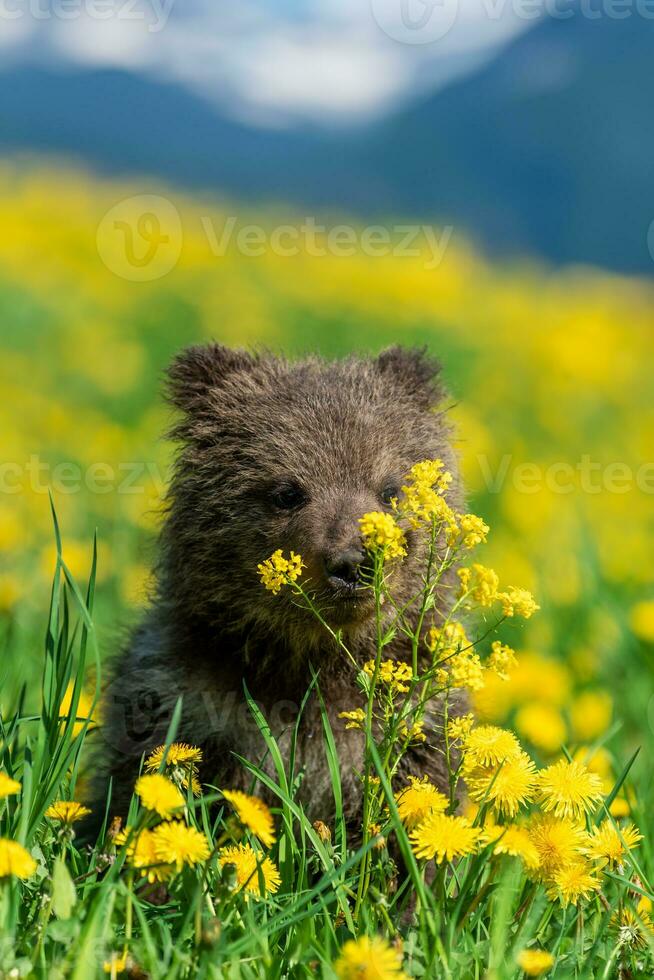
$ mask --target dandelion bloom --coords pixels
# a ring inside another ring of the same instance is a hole
[[[384,939],[378,936],[372,937],[363,936],[357,939],[348,940],[342,947],[339,958],[334,964],[334,970],[339,980],[405,980],[406,976],[402,970],[401,954]]]
[[[627,852],[637,846],[642,837],[638,829],[631,824],[619,829],[610,820],[605,819],[599,827],[594,827],[588,835],[588,841],[585,851],[592,859],[615,866],[622,863]]]
[[[522,749],[518,755],[505,761],[499,768],[478,766],[470,767],[464,758],[463,772],[471,798],[480,803],[489,802],[498,813],[514,817],[520,808],[533,799],[536,787],[537,775],[534,763]]]
[[[577,905],[579,899],[587,900],[591,897],[592,893],[600,888],[600,880],[594,875],[592,865],[582,859],[578,859],[559,868],[551,877],[546,890],[548,897],[552,900],[558,899],[565,908],[569,904]]]
[[[539,949],[524,949],[517,955],[517,963],[521,970],[529,977],[537,977],[548,971],[554,964],[554,957],[549,952]]]
[[[305,566],[300,556],[291,551],[289,559],[285,558],[281,549],[277,549],[272,555],[262,563],[258,564],[257,568],[263,585],[276,596],[279,592],[282,586],[293,583],[298,579]]]
[[[265,897],[268,893],[273,894],[278,890],[281,880],[277,867],[270,858],[258,854],[250,845],[241,843],[221,848],[219,855],[219,860],[221,867],[228,864],[234,866],[236,874],[237,891],[245,890],[246,898],[250,895],[259,898]]]
[[[359,519],[360,529],[364,547],[369,551],[383,550],[384,556],[390,558],[403,558],[407,553],[405,535],[391,514],[380,512],[369,512]]]
[[[433,812],[443,812],[449,804],[447,797],[436,788],[426,776],[421,779],[414,777],[409,777],[410,785],[399,791],[395,796],[399,816],[403,824],[409,829],[414,828]]]
[[[448,816],[441,813],[433,812],[409,835],[414,852],[418,858],[434,859],[440,864],[444,860],[451,861],[456,857],[461,857],[475,852],[484,835],[482,830],[473,826],[466,817]]]
[[[144,828],[137,835],[131,836],[129,828],[121,832],[116,838],[116,844],[120,846],[127,843],[127,859],[130,865],[139,870],[141,875],[147,879],[150,883],[166,881],[170,878],[173,870],[169,864],[163,864],[156,850],[156,840],[154,831]]]
[[[654,938],[654,926],[648,912],[639,908],[636,914],[630,909],[624,908],[612,915],[610,925],[617,933],[617,941],[619,946],[626,947],[636,950],[643,950],[647,948]]]
[[[520,857],[526,868],[533,871],[540,865],[540,857],[537,849],[525,827],[512,824],[505,825],[496,825],[490,828],[485,828],[490,838],[494,843],[493,850],[495,854],[501,854]]]
[[[20,843],[4,838],[0,838],[0,879],[11,877],[26,879],[32,876],[36,870],[37,863],[28,851]]]
[[[89,808],[75,801],[58,801],[49,806],[45,812],[45,816],[64,824],[70,825],[91,813]]]
[[[470,765],[489,766],[495,766],[520,755],[521,747],[517,738],[512,731],[495,726],[484,725],[475,727],[471,730],[465,741],[465,755]]]
[[[145,767],[148,772],[155,773],[159,771],[165,756],[165,767],[180,768],[195,768],[202,760],[202,752],[200,748],[183,743],[172,743],[168,747],[161,745],[154,749],[146,760]]]
[[[154,851],[158,861],[175,866],[178,872],[185,865],[191,866],[206,861],[211,852],[209,841],[203,833],[178,821],[173,821],[160,824],[152,832],[154,840]]]
[[[516,715],[515,723],[521,735],[527,739],[538,748],[549,754],[558,753],[567,736],[567,728],[560,711],[555,706],[536,701],[527,703],[520,708]]]
[[[236,790],[222,790],[223,796],[233,807],[240,822],[248,828],[267,847],[271,847],[275,842],[275,836],[273,818],[268,806],[259,798]]]
[[[602,780],[596,773],[591,772],[580,762],[568,762],[564,759],[540,771],[538,778],[539,795],[542,807],[545,811],[552,811],[558,817],[567,817],[578,818],[593,808],[602,798]]]
[[[135,790],[145,808],[157,812],[161,817],[166,818],[174,811],[182,807],[185,801],[179,789],[165,776],[161,774],[140,776],[135,785]]]
[[[21,783],[10,777],[4,772],[0,772],[0,799],[4,799],[9,796],[17,794],[21,788]]]
[[[529,835],[538,852],[540,860],[540,869],[544,875],[551,875],[562,867],[578,859],[586,843],[587,837],[583,828],[577,823],[568,819],[558,819],[550,814],[534,816],[527,825]]]

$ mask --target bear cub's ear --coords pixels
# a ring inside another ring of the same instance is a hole
[[[423,408],[433,407],[441,401],[446,392],[439,381],[441,366],[438,360],[429,355],[426,347],[418,348],[406,348],[399,346],[393,346],[380,353],[375,362],[379,371],[388,379],[389,383],[394,383],[408,394],[416,399]]]
[[[216,343],[188,347],[175,357],[167,373],[166,395],[170,403],[185,412],[191,413],[203,406],[210,390],[219,388],[225,378],[233,372],[247,370],[256,364],[256,358],[244,350],[235,350]]]

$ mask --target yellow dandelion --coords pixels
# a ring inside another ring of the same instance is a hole
[[[14,795],[20,792],[21,786],[20,782],[17,781],[10,777],[5,772],[0,772],[0,799],[4,799],[11,795]]]
[[[274,595],[278,594],[282,586],[296,582],[305,566],[300,556],[291,551],[289,559],[285,558],[281,549],[277,549],[268,559],[261,563],[257,567],[262,583]]]
[[[613,700],[608,692],[600,690],[582,692],[573,702],[570,708],[571,727],[575,740],[582,742],[589,742],[603,735],[609,727],[613,710]]]
[[[22,879],[27,879],[35,873],[37,867],[37,863],[28,851],[20,843],[4,838],[0,838],[0,879],[15,877]]]
[[[594,827],[588,835],[588,843],[584,850],[593,859],[599,861],[601,865],[608,864],[615,866],[622,863],[627,852],[637,846],[643,835],[631,824],[619,829],[607,818],[599,827]]]
[[[589,811],[602,799],[602,779],[595,773],[591,772],[582,764],[576,761],[570,762],[564,759],[540,771],[538,775],[538,785],[540,802],[544,811],[552,811],[556,817],[570,817],[577,818]]]
[[[161,774],[152,774],[139,777],[135,785],[135,790],[140,799],[142,804],[146,809],[155,811],[161,817],[166,818],[173,812],[183,806],[185,801],[179,789],[165,776]]]
[[[246,897],[251,895],[257,898],[262,898],[277,891],[281,883],[281,879],[277,868],[271,859],[258,853],[248,844],[240,844],[223,847],[219,852],[219,860],[220,866],[231,865],[235,867],[237,891],[245,890]]]
[[[523,862],[526,868],[533,871],[540,865],[540,857],[537,849],[525,827],[514,824],[505,825],[495,825],[489,828],[485,828],[491,841],[494,841],[493,853],[519,857]]]
[[[160,771],[165,755],[165,771],[169,778],[177,785],[187,790],[190,782],[193,793],[199,796],[201,789],[198,777],[198,765],[202,760],[202,752],[200,748],[183,743],[171,743],[166,754],[166,745],[157,746],[148,757],[145,762],[146,772],[155,773]]]
[[[539,949],[524,949],[517,955],[517,964],[528,977],[536,977],[540,976],[549,970],[554,964],[554,957],[549,952]]]
[[[559,868],[552,876],[546,889],[546,893],[551,900],[559,900],[564,907],[570,904],[576,905],[580,899],[587,900],[591,897],[592,893],[600,888],[600,880],[594,875],[592,865],[582,859],[578,859]]]
[[[498,767],[470,766],[468,760],[464,757],[463,773],[471,798],[480,803],[486,802],[491,804],[497,813],[513,817],[517,814],[519,808],[533,799],[536,787],[537,775],[534,763],[524,751],[520,750],[518,755],[508,759]]]
[[[560,712],[555,706],[540,702],[529,702],[521,707],[516,715],[515,721],[516,727],[522,736],[527,739],[536,747],[549,754],[558,753],[566,740],[567,730],[565,722]]]
[[[415,855],[419,858],[433,859],[440,864],[445,860],[449,861],[475,852],[484,837],[483,831],[471,825],[466,817],[450,816],[433,811],[409,836]]]
[[[173,821],[160,824],[152,832],[154,840],[154,851],[158,861],[175,866],[179,872],[185,864],[191,866],[206,861],[212,851],[205,834],[192,827],[187,826],[180,821]]]
[[[369,551],[381,550],[386,558],[402,558],[407,555],[405,535],[391,514],[380,512],[368,512],[359,521],[361,535],[364,547]]]
[[[156,839],[154,831],[146,828],[141,830],[137,835],[132,836],[129,828],[119,833],[116,838],[117,847],[127,843],[127,860],[130,865],[139,870],[140,874],[151,883],[169,880],[173,870],[170,864],[163,863],[156,849]]]
[[[348,940],[343,946],[339,956],[334,965],[334,970],[339,980],[405,980],[406,976],[402,970],[402,955],[384,939],[378,936],[372,937],[362,936],[357,939]]]
[[[71,801],[59,801],[50,805],[45,812],[45,816],[51,819],[67,825],[70,825],[91,813],[89,808],[77,802]]]
[[[496,766],[510,759],[518,757],[521,751],[520,743],[512,731],[495,726],[483,725],[475,727],[471,730],[465,741],[465,748],[466,760],[470,766]]]
[[[358,708],[353,710],[339,712],[338,717],[347,721],[345,726],[346,730],[350,729],[363,728],[366,717],[365,711],[361,708]]]
[[[267,847],[271,847],[275,842],[274,824],[272,815],[267,805],[260,798],[235,790],[222,790],[223,796],[233,807],[240,822],[248,828]]]
[[[414,828],[433,812],[439,813],[447,809],[449,802],[446,796],[437,789],[426,776],[421,779],[409,776],[410,784],[395,794],[399,817],[408,830]]]
[[[587,842],[586,834],[582,826],[570,819],[558,819],[551,814],[539,814],[531,819],[527,825],[528,833],[538,852],[540,863],[540,870],[543,875],[551,875],[561,868],[579,859]]]
[[[620,947],[625,946],[637,950],[645,950],[654,938],[654,925],[648,912],[638,907],[635,914],[631,909],[624,908],[612,915],[610,922],[611,928],[617,932],[617,942]]]

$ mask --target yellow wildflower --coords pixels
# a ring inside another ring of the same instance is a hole
[[[103,971],[108,974],[115,975],[126,972],[128,964],[129,956],[127,949],[123,949],[122,953],[114,952],[110,954],[109,959],[103,962]]]
[[[127,844],[127,860],[131,866],[139,870],[140,874],[151,883],[165,881],[169,879],[173,871],[172,865],[162,862],[156,850],[156,839],[153,831],[146,828],[142,829],[136,836],[132,836],[130,829],[126,828],[116,836],[116,846]]]
[[[532,870],[538,868],[540,861],[539,853],[526,828],[515,824],[507,824],[505,825],[494,825],[489,828],[485,828],[491,841],[494,841],[494,853],[520,857],[527,869]]]
[[[537,977],[548,971],[554,964],[554,957],[549,952],[539,949],[522,949],[517,956],[517,964],[528,977]]]
[[[339,712],[338,717],[347,721],[345,726],[346,730],[358,728],[363,729],[364,724],[366,717],[365,711],[361,708]]]
[[[498,596],[499,578],[496,572],[478,563],[474,563],[471,567],[460,568],[457,573],[461,584],[461,595],[471,598],[481,606],[490,606]]]
[[[496,766],[509,759],[518,757],[521,751],[520,743],[512,731],[495,726],[483,725],[472,729],[466,738],[465,745],[466,761],[469,766]]]
[[[496,597],[501,601],[503,609],[504,616],[508,617],[519,616],[528,620],[541,607],[536,603],[532,594],[527,590],[514,587],[509,587],[505,592],[497,593]]]
[[[135,785],[135,790],[145,808],[154,811],[165,819],[174,811],[182,807],[185,801],[179,789],[165,776],[161,774],[152,774],[139,777]]]
[[[228,864],[235,867],[237,891],[245,890],[246,897],[251,895],[257,898],[262,898],[269,894],[273,894],[278,890],[281,880],[277,867],[269,858],[257,853],[249,844],[232,845],[222,848],[219,853],[219,861],[222,868]]]
[[[409,728],[405,719],[400,722],[398,732],[401,740],[412,742],[426,742],[426,735],[423,730],[424,726],[424,721],[420,720],[413,722]]]
[[[592,866],[586,861],[580,859],[564,865],[554,872],[546,889],[547,896],[552,900],[559,899],[564,908],[569,904],[577,905],[579,899],[588,900],[593,892],[599,889],[601,884],[598,878],[594,875]]]
[[[45,812],[45,816],[64,824],[70,825],[91,813],[89,808],[77,802],[71,801],[59,801],[50,805]]]
[[[451,622],[440,628],[431,627],[428,633],[426,641],[427,648],[433,653],[438,651],[439,660],[443,660],[455,654],[464,648],[470,645],[463,626],[457,622]]]
[[[455,718],[448,722],[447,729],[447,736],[450,741],[464,741],[470,732],[474,721],[474,716],[471,712]]]
[[[82,690],[80,693],[75,717],[76,719],[72,728],[72,733],[73,737],[77,737],[84,729],[88,718],[88,730],[95,728],[95,722],[92,715],[94,698]],[[70,680],[59,707],[59,718],[64,722],[68,719],[71,710],[74,690],[75,686],[74,682]]]
[[[410,833],[410,839],[415,855],[419,858],[433,859],[440,864],[445,860],[449,861],[475,852],[484,836],[483,831],[473,826],[466,817],[450,816],[433,811],[417,828]]]
[[[378,679],[394,691],[405,693],[411,690],[406,682],[412,680],[413,676],[413,671],[411,665],[404,662],[389,659],[379,664]],[[363,671],[372,679],[375,673],[375,660],[370,660],[363,665]]]
[[[605,733],[611,722],[613,703],[611,696],[607,691],[593,690],[581,693],[573,702],[570,709],[570,717],[573,736],[578,741],[587,742],[592,741]]]
[[[421,780],[417,777],[409,777],[409,785],[399,791],[395,795],[399,816],[403,824],[409,829],[414,828],[433,812],[442,812],[450,805],[447,797],[436,788],[425,775]]]
[[[4,799],[10,795],[14,795],[20,792],[21,786],[20,782],[17,781],[10,777],[5,772],[0,772],[0,799]]]
[[[568,819],[558,819],[550,814],[544,815],[540,814],[531,818],[527,825],[528,833],[538,852],[540,860],[540,869],[544,875],[551,875],[561,868],[573,862],[579,858],[586,843],[586,834],[583,827],[576,822]]]
[[[530,702],[521,707],[516,715],[515,724],[520,733],[534,745],[545,752],[551,754],[560,751],[562,744],[566,741],[567,730],[565,722],[559,710],[553,706],[545,703],[535,702]]]
[[[592,859],[599,861],[602,866],[607,863],[614,867],[622,863],[627,852],[637,846],[642,836],[636,827],[631,824],[618,829],[610,820],[606,819],[598,827],[594,827],[588,835],[588,842],[584,850]]]
[[[348,940],[343,946],[339,956],[333,966],[338,980],[405,980],[405,975],[402,970],[402,962],[400,953],[384,939],[378,936],[372,937],[362,936],[357,939]]]
[[[635,604],[630,611],[630,624],[633,631],[639,638],[647,643],[654,644],[654,599],[640,601]]]
[[[199,795],[200,791],[197,766],[202,760],[202,752],[200,748],[183,743],[172,743],[166,751],[166,745],[160,745],[152,751],[145,761],[145,768],[148,773],[159,773],[165,756],[165,771],[168,776],[175,784],[187,789],[190,781],[192,789],[195,795]]]
[[[461,515],[456,515],[456,523],[451,524],[448,533],[448,543],[452,548],[460,541],[465,548],[472,549],[478,545],[486,542],[488,533],[490,529],[488,525],[479,517],[473,514],[463,514]]]
[[[497,768],[478,766],[470,767],[470,761],[466,754],[464,758],[463,773],[471,798],[480,803],[489,802],[498,813],[514,817],[519,808],[532,800],[535,792],[537,776],[534,763],[524,751],[520,750],[518,755],[510,757]]]
[[[277,549],[268,559],[261,563],[257,567],[262,583],[274,595],[278,594],[282,586],[293,583],[299,578],[305,566],[300,556],[291,551],[289,559],[285,558],[281,549]]]
[[[275,841],[274,823],[272,815],[267,805],[260,798],[235,790],[222,790],[223,796],[233,807],[240,822],[248,828],[267,847],[271,847]]]
[[[180,872],[185,864],[191,866],[206,861],[210,854],[211,850],[209,842],[204,834],[193,827],[187,826],[180,821],[173,821],[160,824],[152,831],[155,854],[159,862],[172,865]]]
[[[485,675],[483,666],[478,655],[470,650],[455,655],[448,660],[445,668],[440,668],[435,673],[436,681],[442,686],[450,686],[458,688],[466,688],[471,691],[476,692],[482,689],[485,683]]]
[[[368,512],[359,521],[361,534],[364,547],[369,551],[382,550],[385,557],[390,558],[404,558],[407,553],[404,533],[398,525],[391,514],[380,512]]]
[[[507,645],[502,644],[500,641],[493,641],[491,648],[491,652],[488,663],[488,667],[492,670],[503,680],[510,680],[510,671],[517,667],[518,663],[513,649]]]
[[[26,879],[32,876],[36,870],[37,864],[29,852],[20,843],[4,838],[0,838],[0,879],[14,877]]]
[[[578,762],[568,762],[564,759],[540,771],[538,778],[539,798],[544,811],[553,811],[556,816],[578,818],[593,808],[602,798],[602,781],[598,775],[589,771],[585,766]]]

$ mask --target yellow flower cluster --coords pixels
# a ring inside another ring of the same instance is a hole
[[[398,559],[405,557],[407,553],[405,535],[391,514],[373,511],[365,514],[359,521],[361,536],[364,547],[370,552],[381,551],[385,558]]]
[[[263,585],[276,596],[283,586],[296,582],[305,566],[300,556],[291,551],[289,559],[285,558],[281,549],[277,549],[268,559],[258,565],[257,569]]]
[[[164,771],[171,781],[176,785],[186,790],[190,784],[194,794],[199,796],[200,788],[198,776],[198,766],[202,760],[202,751],[197,747],[188,745],[184,743],[172,743],[167,750],[165,745],[159,746],[150,753],[145,762],[146,773],[155,774],[159,773],[163,765]]]
[[[411,665],[404,662],[387,659],[379,664],[378,677],[381,683],[385,685],[393,692],[406,693],[411,689],[408,684],[413,678],[413,671]],[[375,660],[369,660],[363,665],[363,670],[368,677],[372,679],[375,674]]]

